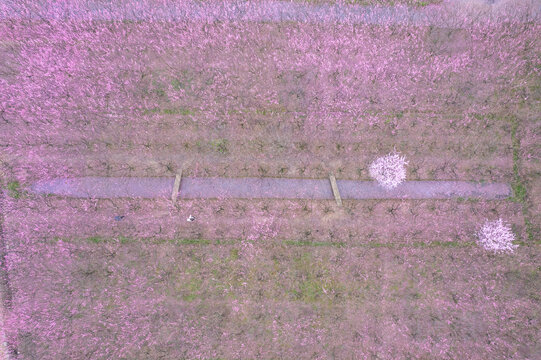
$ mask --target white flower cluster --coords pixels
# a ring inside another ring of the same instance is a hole
[[[396,153],[391,153],[386,156],[377,159],[370,165],[369,172],[370,176],[376,180],[380,185],[388,189],[393,189],[404,181],[406,177],[406,169],[405,167],[408,163],[405,158]]]
[[[487,250],[493,251],[497,253],[513,252],[518,245],[513,244],[512,241],[516,239],[509,226],[504,225],[502,219],[499,219],[495,221],[487,221],[478,233],[478,243]]]

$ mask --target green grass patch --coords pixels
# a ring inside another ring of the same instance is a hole
[[[98,244],[98,243],[102,243],[107,241],[107,239],[98,236],[95,236],[87,238],[87,241]]]
[[[20,189],[20,183],[17,181],[12,181],[7,184],[8,195],[13,198],[18,199],[21,197],[22,193]]]

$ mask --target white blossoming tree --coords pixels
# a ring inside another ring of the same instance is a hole
[[[395,152],[377,159],[370,165],[369,172],[370,176],[376,180],[380,185],[387,189],[393,189],[404,181],[406,177],[406,166],[409,162],[402,156]]]
[[[519,246],[511,242],[516,239],[510,227],[504,224],[501,218],[495,221],[486,221],[485,223],[478,233],[478,243],[487,250],[493,251],[497,253],[503,253],[512,252]]]

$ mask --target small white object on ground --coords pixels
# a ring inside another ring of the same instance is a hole
[[[513,252],[518,246],[511,242],[515,240],[515,236],[510,227],[504,224],[501,218],[495,221],[486,221],[485,223],[478,233],[478,243],[487,250],[493,251],[497,253]]]
[[[187,220],[188,222],[192,222],[195,220],[195,216],[194,218],[192,215],[190,215]]]
[[[377,159],[370,165],[369,172],[370,176],[376,180],[380,185],[387,189],[392,189],[396,187],[404,181],[406,177],[406,169],[405,167],[408,163],[403,156],[401,156],[395,152]]]

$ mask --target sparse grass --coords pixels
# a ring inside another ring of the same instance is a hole
[[[203,245],[207,245],[211,244],[211,241],[207,239],[175,239],[174,242],[175,244],[180,245],[187,245],[192,244]]]
[[[217,152],[221,154],[225,154],[229,153],[228,147],[229,141],[226,139],[218,139],[216,140],[210,141],[210,144],[213,149]]]
[[[166,96],[166,94],[165,90],[161,89],[157,89],[153,91],[155,92],[155,93],[158,97],[162,98]]]
[[[329,247],[327,246],[338,247],[344,247],[346,244],[342,242],[322,242],[303,240],[288,240],[284,241],[285,246],[286,245],[293,246],[312,246],[316,247],[320,246]]]
[[[281,114],[285,113],[289,110],[283,106],[271,106],[266,108],[260,107],[261,108],[256,108],[253,112],[258,115],[267,116]]]
[[[512,187],[514,195],[512,199],[517,202],[523,203],[526,199],[526,188],[523,183],[519,181],[515,181],[512,185]]]
[[[470,197],[457,197],[456,199],[457,203],[466,203],[464,202],[473,203],[478,203],[480,200],[480,198]]]
[[[513,154],[513,170],[514,180],[512,184],[513,191],[514,193],[513,200],[520,203],[524,204],[526,200],[526,188],[521,177],[520,172],[519,166],[520,162],[520,140],[517,136],[517,130],[519,125],[518,120],[514,115],[511,119],[511,131]]]
[[[177,79],[173,79],[172,81],[171,79],[171,84],[174,90],[179,91],[180,89],[184,89],[184,85],[181,81]]]
[[[122,236],[120,236],[119,235],[118,240],[121,244],[125,244],[130,242],[132,239]]]
[[[296,299],[301,300],[305,302],[313,302],[317,300],[324,295],[321,282],[314,279],[309,279],[302,282],[298,290],[291,290]]]
[[[179,77],[172,78],[170,84],[171,82],[171,85],[175,91],[179,91],[181,89],[185,90],[190,84],[194,78],[190,75],[188,70],[184,69],[181,73]]]
[[[263,166],[260,165],[258,168],[258,172],[260,176],[263,176],[267,175],[268,171],[268,169]]]
[[[520,169],[521,160],[520,159],[520,139],[517,133],[519,126],[519,121],[516,116],[512,115],[510,116],[513,156],[513,173],[514,179],[512,185],[513,194],[512,201],[518,202],[522,204],[522,212],[524,219],[528,241],[533,243],[535,239],[535,230],[533,225],[530,220],[529,213],[529,205],[527,189],[521,174]]]
[[[195,115],[197,111],[198,110],[181,107],[179,108],[167,108],[163,109],[159,108],[155,108],[147,109],[143,110],[143,115],[155,114],[174,115]]]
[[[239,250],[237,249],[233,249],[230,251],[230,255],[229,258],[231,261],[235,261],[239,259]]]
[[[106,239],[98,236],[95,236],[87,238],[87,241],[91,242],[96,244],[106,242],[104,241],[108,241]]]
[[[184,293],[181,298],[185,301],[193,301],[199,297],[199,292],[201,288],[201,286],[203,282],[200,278],[192,277],[189,281],[182,285],[182,289]]]
[[[308,303],[318,302],[322,300],[336,300],[337,295],[345,293],[346,286],[333,278],[332,273],[322,262],[318,261],[309,253],[303,253],[293,259],[293,268],[296,278],[300,278],[298,285],[290,288],[289,292],[295,300],[299,300]]]

